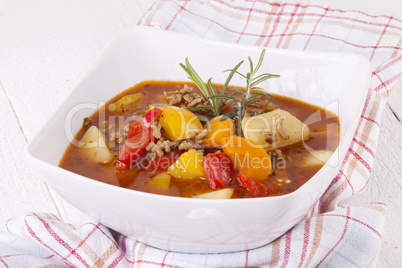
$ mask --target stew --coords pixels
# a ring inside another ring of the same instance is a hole
[[[243,113],[243,118],[235,115],[239,112],[239,101],[215,97],[215,103],[221,111],[218,117],[214,111],[210,100],[205,97],[195,83],[164,81],[145,81],[121,93],[110,100],[90,117],[84,119],[83,126],[67,149],[60,163],[60,167],[95,180],[129,189],[163,195],[200,198],[245,198],[283,195],[296,190],[312,177],[325,163],[337,148],[339,140],[339,120],[337,116],[319,107],[286,97],[275,95],[271,98],[255,90],[254,102],[250,101]],[[226,95],[244,89],[235,89],[222,85],[209,84],[220,94],[225,87]]]

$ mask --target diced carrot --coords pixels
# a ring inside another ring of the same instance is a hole
[[[267,178],[272,171],[272,167],[270,158],[268,154],[261,145],[257,143],[239,136],[231,136],[223,139],[224,143],[222,146],[224,153],[230,158],[236,169],[239,173],[240,171],[246,176],[258,181],[261,181]]]
[[[222,116],[218,116],[209,121],[204,127],[207,131],[207,135],[203,140],[203,144],[210,148],[214,148],[223,145],[222,139],[230,136],[235,134],[235,125],[233,120],[231,119],[227,119],[223,121],[220,120]]]

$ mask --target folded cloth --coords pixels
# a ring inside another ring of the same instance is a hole
[[[140,243],[134,239],[114,232],[97,222],[89,222],[79,227],[69,225],[50,214],[30,214],[12,219],[0,226],[0,264],[6,267],[55,265],[81,267],[121,267],[141,265],[147,267],[309,267],[318,266],[341,267],[375,267],[381,242],[381,234],[385,219],[386,205],[378,202],[356,206],[348,205],[348,198],[365,189],[369,180],[379,135],[381,113],[390,91],[401,75],[402,65],[402,51],[401,47],[402,21],[388,16],[373,16],[357,11],[345,11],[311,5],[273,3],[261,0],[227,1],[217,0],[199,1],[157,1],[138,23],[190,35],[263,47],[334,52],[346,52],[360,54],[371,61],[373,69],[368,94],[356,133],[338,173],[327,190],[302,221],[284,235],[268,245],[242,252],[219,254],[185,254],[160,250]]]

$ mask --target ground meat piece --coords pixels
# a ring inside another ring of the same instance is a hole
[[[179,141],[173,141],[167,140],[165,141],[164,142],[165,148],[169,147],[170,149],[174,149],[179,145]]]
[[[153,133],[152,131],[154,137],[158,139],[161,139],[162,137],[162,131],[161,133],[162,126],[158,123],[160,122],[154,121],[151,125],[151,127],[153,131]]]
[[[193,139],[188,139],[181,142],[178,147],[179,150],[188,150],[192,149],[201,150],[205,148],[206,148],[206,146],[202,144],[202,140],[200,138],[199,140]]]
[[[205,101],[205,98],[200,96],[198,96],[188,103],[188,107],[192,107],[201,106],[201,103],[202,105]]]
[[[178,147],[179,150],[188,150],[193,149],[195,148],[195,144],[192,143],[186,140],[182,142],[181,142],[179,146]]]
[[[182,94],[177,91],[173,91],[169,92],[164,91],[164,96],[167,102],[171,105],[179,105],[182,101]]]
[[[268,106],[270,102],[268,98],[264,97],[265,98],[259,98],[259,102],[257,102],[260,107],[264,106]]]
[[[200,145],[197,141],[202,141],[201,139],[197,140],[194,138],[195,139],[190,139],[178,141],[164,140],[158,140],[155,144],[154,142],[150,142],[146,148],[147,153],[145,157],[150,161],[152,161],[158,156],[162,156],[166,153],[168,153],[177,148],[178,149],[182,151],[187,151],[191,149],[201,150],[202,151],[205,147],[204,145]]]
[[[184,86],[180,91],[180,93],[184,94],[188,93],[192,93],[193,91],[193,89],[186,84]]]
[[[248,106],[246,112],[251,116],[259,115],[273,110],[275,109],[273,105],[269,100],[267,97],[262,97],[258,98],[259,101]]]
[[[116,142],[117,144],[121,144],[123,142],[126,135],[123,131],[123,133],[118,131],[118,132],[111,131],[109,134],[109,141],[112,142]]]
[[[191,94],[185,94],[184,96],[183,94],[183,99],[188,103],[192,101],[193,100],[193,96],[192,98]]]
[[[189,85],[185,85],[182,89],[174,91],[166,92],[165,90],[164,95],[164,97],[167,102],[171,105],[189,107],[206,106],[210,106],[209,102],[205,97],[193,92],[193,88],[188,86]]]
[[[155,145],[155,143],[151,141],[147,146],[146,149],[146,151],[150,151]]]
[[[113,125],[109,124],[109,122],[108,121],[104,121],[99,124],[99,129],[104,133],[107,135],[111,132],[113,131],[114,127]]]
[[[163,150],[167,152],[171,152],[170,151],[175,148],[179,145],[179,141],[172,141],[168,140],[162,141],[159,140],[157,143],[151,142],[150,143],[146,148],[147,152],[148,151],[156,150],[155,147],[159,147],[162,151]]]
[[[119,132],[117,134],[116,132],[115,138],[117,143],[120,144],[124,141],[125,135],[123,133]]]
[[[266,142],[270,144],[274,143],[277,139],[277,138],[272,132],[265,129],[261,129],[261,133],[262,133]]]
[[[280,107],[272,102],[267,98],[266,100],[265,98],[266,104],[263,104],[262,106],[269,111],[272,111],[279,108]]]
[[[178,144],[179,146],[179,141],[174,141],[166,140],[162,141],[160,139],[157,143],[151,142],[150,142],[146,148],[147,154],[145,157],[151,161],[155,159],[155,157],[164,155],[164,153],[169,153],[173,149],[177,148]]]
[[[164,140],[163,143],[165,152],[167,153],[171,152],[172,147],[176,147],[178,145],[176,144],[172,144],[173,142],[169,140]]]
[[[250,106],[248,108],[247,106],[246,112],[247,112],[249,116],[254,116],[266,113],[267,111],[266,109]]]
[[[130,126],[130,122],[123,126],[125,127],[119,127],[114,125],[110,125],[108,121],[103,121],[100,125],[100,129],[103,129],[103,134],[104,132],[107,137],[108,135],[109,142],[110,140],[109,146],[114,146],[115,144],[119,144],[123,143],[128,134]]]
[[[164,152],[160,146],[156,146],[155,145],[154,150],[159,157],[163,156],[164,154]]]
[[[202,145],[203,141],[201,140],[195,140],[195,144],[198,145]]]
[[[159,142],[155,144],[154,142],[150,142],[146,148],[146,152],[147,150],[148,152],[146,156],[150,161],[154,160],[157,156],[163,156],[164,153],[162,149],[164,147],[160,145],[162,144],[158,144]]]
[[[205,97],[199,95],[195,93],[189,93],[184,95],[183,94],[183,98],[187,103],[187,107],[192,107],[201,106],[201,104],[204,104],[205,106],[205,101],[206,101]]]

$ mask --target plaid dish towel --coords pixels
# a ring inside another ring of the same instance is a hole
[[[324,194],[302,221],[280,238],[266,246],[242,252],[219,254],[185,254],[159,250],[140,243],[134,239],[116,233],[96,222],[90,222],[78,227],[64,223],[52,215],[34,213],[10,220],[0,226],[0,267],[44,266],[48,265],[82,267],[125,267],[129,266],[156,267],[304,267],[375,267],[379,251],[386,210],[385,204],[376,202],[357,206],[348,205],[348,198],[365,189],[369,180],[379,136],[381,114],[390,91],[401,76],[402,64],[402,21],[386,16],[371,16],[361,12],[336,10],[313,5],[281,4],[260,0],[229,1],[211,0],[207,1],[157,1],[138,23],[195,36],[264,47],[333,52],[344,52],[360,54],[372,62],[373,69],[369,91],[355,136],[338,173]]]

